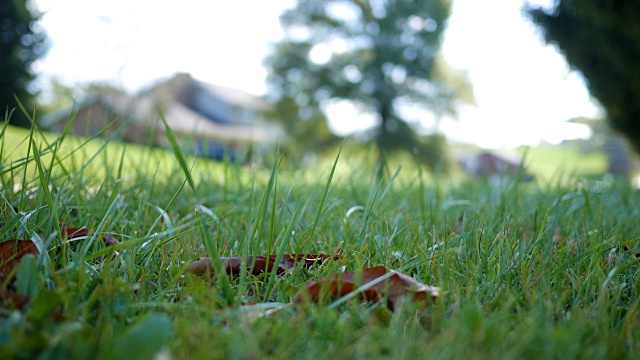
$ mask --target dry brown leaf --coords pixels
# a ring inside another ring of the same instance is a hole
[[[238,274],[242,271],[247,271],[251,270],[251,274],[258,275],[267,272],[271,272],[275,266],[277,274],[290,273],[295,266],[308,267],[315,264],[320,264],[329,259],[337,260],[340,255],[314,254],[284,254],[283,258],[280,262],[276,264],[277,255],[272,255],[268,257],[262,256],[249,256],[244,263],[241,257],[222,257],[221,260],[225,269],[227,274]],[[210,258],[202,258],[189,265],[185,272],[201,276],[209,271],[213,272],[212,262]]]
[[[17,267],[22,257],[28,254],[38,256],[39,252],[35,244],[30,240],[25,240],[11,239],[0,243],[0,273],[10,273],[13,268]]]
[[[30,297],[16,292],[8,289],[0,288],[0,309],[7,309],[11,310],[15,309],[22,310],[26,304],[30,301]]]
[[[109,247],[114,246],[120,244],[120,243],[115,237],[110,234],[107,234],[102,236],[104,242],[106,247]]]
[[[61,225],[60,223],[61,237],[63,238],[72,239],[90,235],[88,229],[84,228],[74,228],[70,227],[68,223],[62,223]]]
[[[12,273],[12,269],[17,268],[22,258],[28,254],[38,256],[39,252],[35,244],[30,240],[22,240],[12,239],[0,243],[0,309],[21,309],[31,300],[28,296],[17,293],[9,288],[15,279],[15,273]]]
[[[359,299],[377,301],[386,298],[391,309],[395,308],[401,298],[408,298],[412,301],[426,305],[430,299],[439,297],[439,288],[426,285],[404,274],[388,269],[383,266],[377,266],[357,272],[348,272],[336,274],[317,280],[309,282],[294,296],[294,302],[299,303],[306,301],[319,301],[328,297],[335,298],[344,296],[356,290],[361,286],[369,284],[372,285],[360,291],[358,295]]]
[[[62,238],[72,239],[87,236],[89,235],[89,230],[86,228],[74,228],[70,227],[68,223],[62,223],[60,226]],[[105,246],[109,247],[114,246],[121,243],[112,235],[108,233],[102,236]]]

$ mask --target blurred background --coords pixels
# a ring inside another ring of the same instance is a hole
[[[34,110],[39,128],[59,133],[73,117],[73,132],[79,136],[117,136],[121,141],[163,147],[168,141],[159,122],[159,111],[194,154],[219,160],[225,157],[239,162],[268,153],[277,145],[286,150],[291,163],[312,164],[348,137],[364,147],[373,147],[380,164],[399,153],[440,172],[458,169],[480,176],[518,172],[523,151],[528,151],[527,164],[533,169],[549,164],[594,175],[607,173],[631,179],[635,172],[640,139],[640,27],[640,6],[635,0],[526,0],[431,0],[235,1],[231,2],[196,0],[180,1],[0,0],[0,108],[9,111],[22,103],[29,113]],[[31,122],[18,110],[9,115],[11,125],[29,127]]]

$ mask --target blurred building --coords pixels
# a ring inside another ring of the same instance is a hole
[[[128,116],[130,109],[132,99],[124,95],[92,93],[82,101],[75,104],[72,108],[64,109],[45,115],[39,122],[40,127],[53,132],[59,133],[63,132],[72,120],[70,133],[79,136],[94,136],[100,134],[104,137],[114,136],[118,128],[123,125]]]
[[[507,175],[514,176],[520,172],[524,171],[524,167],[519,158],[506,154],[487,150],[477,152],[461,154],[457,156],[463,170],[470,175],[486,177],[491,177]],[[525,175],[524,179],[530,179],[530,175]]]
[[[233,156],[243,156],[250,148],[258,150],[270,148],[282,137],[283,131],[277,124],[267,122],[265,114],[271,110],[271,105],[260,98],[238,90],[214,85],[199,81],[184,73],[179,73],[165,81],[160,82],[134,96],[110,94],[94,94],[73,108],[51,114],[42,119],[40,123],[41,127],[56,132],[63,131],[70,120],[74,119],[71,132],[80,136],[93,136],[98,135],[113,136],[120,127],[124,126],[124,130],[114,136],[123,141],[144,145],[169,146],[165,127],[161,120],[162,116],[180,140],[183,146],[196,152],[200,155],[220,159],[227,153]]]

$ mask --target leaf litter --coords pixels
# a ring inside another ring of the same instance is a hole
[[[439,288],[426,285],[407,275],[383,266],[376,266],[358,271],[336,273],[323,278],[307,282],[294,296],[293,304],[308,302],[322,302],[328,299],[349,299],[355,297],[365,301],[379,301],[384,300],[391,310],[397,307],[401,299],[406,299],[424,306],[431,300],[439,296]],[[253,275],[258,275],[274,271],[279,275],[290,275],[296,267],[307,268],[316,265],[321,265],[327,261],[340,259],[340,248],[333,254],[284,254],[278,262],[278,255],[238,257],[220,257],[226,273],[230,275],[237,275],[244,271]],[[35,243],[30,240],[11,239],[0,243],[0,309],[23,309],[31,298],[14,290],[15,272],[22,258],[29,254],[36,257],[40,254]],[[204,257],[188,265],[183,275],[190,274],[201,276],[213,274],[212,259]],[[61,237],[68,240],[90,236],[90,231],[86,228],[74,228],[63,222],[60,227]],[[100,236],[107,247],[118,245],[118,241],[111,233]],[[42,239],[45,234],[39,234]]]
[[[28,255],[37,257],[41,254],[37,246],[32,240],[14,239],[10,239],[0,243],[0,310],[5,310],[16,309],[21,310],[31,301],[31,296],[18,291],[15,284],[16,280],[16,273],[23,258]],[[70,240],[88,236],[90,232],[85,228],[77,228],[71,227],[65,222],[60,225],[60,235],[64,239]],[[110,234],[106,234],[102,236],[105,246],[109,247],[119,244],[118,240]],[[39,234],[41,239],[45,238],[45,234]],[[4,316],[3,311],[0,316]]]

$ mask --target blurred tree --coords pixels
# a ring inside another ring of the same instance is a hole
[[[557,0],[553,8],[549,9],[528,6],[527,11],[533,22],[543,29],[546,42],[557,45],[570,65],[582,73],[586,81],[591,94],[598,99],[607,112],[607,121],[612,128],[624,134],[630,141],[636,151],[640,151],[640,65],[640,0]]]
[[[46,38],[45,34],[37,25],[38,16],[34,14],[35,10],[31,9],[32,2],[25,0],[0,0],[0,111],[10,110],[18,107],[14,95],[29,109],[33,105],[34,95],[29,86],[34,77],[33,71],[31,67],[32,63],[45,54],[47,48],[45,44]],[[30,121],[18,111],[13,114],[10,120],[12,124],[25,127],[30,127]]]
[[[315,154],[341,142],[341,138],[332,133],[329,128],[327,120],[324,114],[318,109],[306,109],[302,110],[295,100],[289,97],[283,97],[276,102],[274,109],[268,116],[271,120],[276,121],[281,124],[288,138],[281,145],[283,149],[288,153],[287,158],[295,162],[303,160],[309,156]],[[303,111],[302,120],[300,115],[299,115]]]
[[[428,108],[437,120],[446,115],[455,115],[455,100],[473,102],[471,86],[463,75],[452,70],[438,55],[445,25],[451,10],[451,0],[392,0],[388,1],[370,0],[298,0],[295,6],[280,17],[285,33],[285,39],[275,45],[274,50],[265,62],[270,71],[269,82],[272,88],[270,95],[289,109],[287,122],[306,121],[315,118],[312,123],[319,126],[323,107],[333,100],[341,99],[351,101],[358,108],[378,115],[379,123],[373,139],[380,150],[381,160],[389,150],[402,149],[418,154],[426,149],[411,125],[398,112],[400,105]],[[432,144],[446,144],[440,139]],[[309,136],[317,135],[316,131],[310,131]]]

